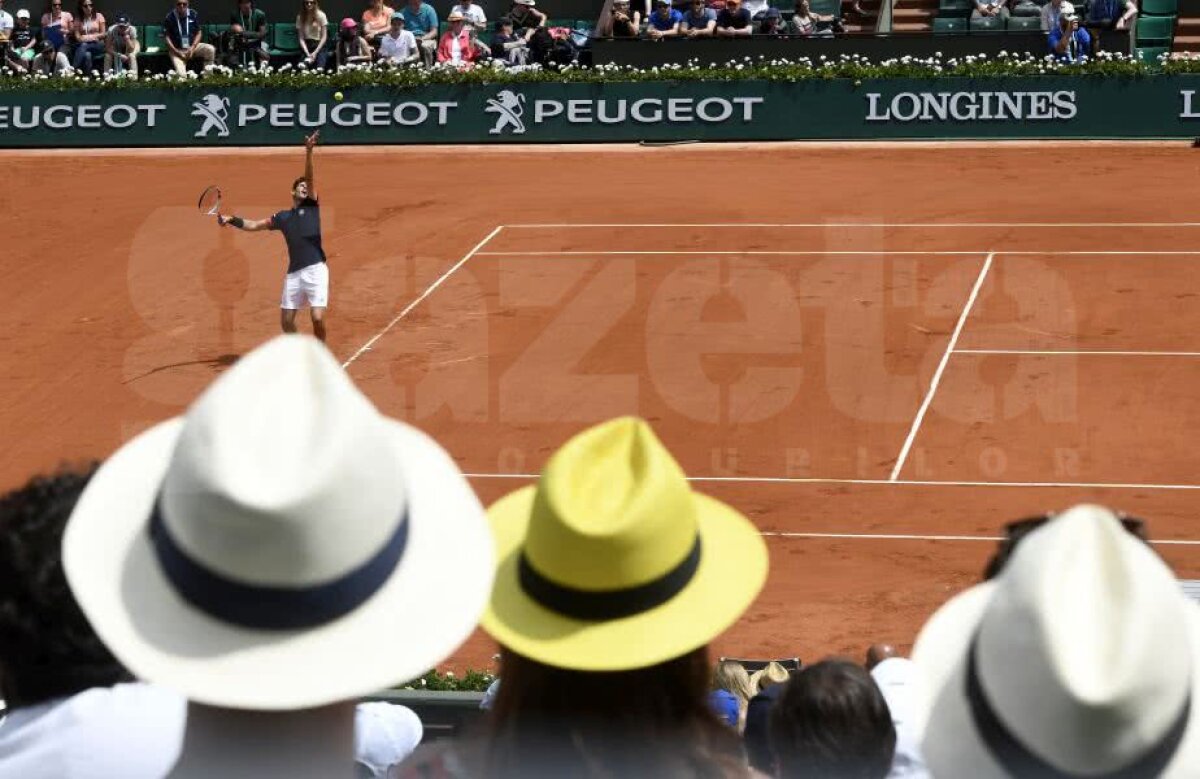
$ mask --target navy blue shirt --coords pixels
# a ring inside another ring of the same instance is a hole
[[[177,48],[186,49],[190,47],[192,41],[200,29],[197,11],[189,7],[184,18],[179,17],[174,10],[169,13],[163,23],[164,34]]]
[[[289,262],[287,273],[292,273],[318,263],[326,262],[326,257],[322,247],[321,238],[319,204],[315,199],[307,198],[291,209],[278,212],[270,218],[270,229],[282,232],[288,248]]]

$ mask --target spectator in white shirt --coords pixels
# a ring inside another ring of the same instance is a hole
[[[896,733],[896,744],[888,779],[929,779],[929,773],[921,756],[919,734],[915,720],[914,711],[921,681],[917,668],[911,660],[900,656],[890,644],[876,644],[869,648],[866,659],[866,666],[887,703]]]
[[[415,37],[412,33],[404,29],[404,17],[402,12],[396,11],[391,16],[389,30],[381,37],[379,54],[382,61],[397,65],[415,62],[419,59],[419,52]]]
[[[11,14],[4,10],[4,0],[0,0],[0,40],[7,41],[11,36],[14,26],[14,19]]]
[[[459,12],[463,17],[468,27],[471,28],[474,34],[483,33],[487,31],[488,21],[485,13],[481,6],[470,1],[470,0],[456,4],[452,7],[451,12]]]
[[[57,76],[70,74],[72,70],[66,55],[55,50],[54,45],[49,41],[43,41],[40,53],[31,61],[30,68],[31,72],[36,75]]]
[[[1074,7],[1072,3],[1065,0],[1051,0],[1042,7],[1041,14],[1041,27],[1044,32],[1048,32],[1059,28],[1059,17],[1064,13],[1070,15],[1074,15]]]

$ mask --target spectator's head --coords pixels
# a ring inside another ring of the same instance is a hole
[[[174,0],[174,12],[181,18],[186,16],[189,10],[189,0]]]
[[[9,708],[32,705],[99,686],[109,686],[129,679],[129,675],[97,637],[72,596],[61,566],[60,550],[64,527],[79,497],[95,470],[94,465],[30,479],[26,485],[0,497],[0,691]]]
[[[969,776],[985,779],[1014,776],[1193,776],[1200,757],[1200,610],[1184,594],[1170,569],[1140,540],[1128,533],[1110,510],[1085,504],[1067,511],[1029,533],[996,578],[976,586],[950,600],[929,619],[918,637],[913,654],[929,693],[920,700],[919,720],[924,723],[923,755],[934,776]]]
[[[692,491],[685,475],[645,422],[625,417],[590,428],[570,440],[549,459],[537,484],[503,497],[488,510],[500,552],[496,583],[481,625],[504,649],[503,682],[496,701],[493,740],[500,763],[488,775],[518,768],[515,755],[533,739],[578,767],[590,756],[604,755],[596,769],[602,774],[670,775],[666,767],[699,759],[716,744],[725,744],[732,733],[718,723],[707,704],[706,645],[734,622],[755,598],[765,579],[767,562],[763,540],[750,522],[725,505]],[[653,762],[636,771],[639,759]]]
[[[404,17],[402,12],[396,11],[391,14],[390,21],[391,33],[397,34],[404,29]]]
[[[536,0],[513,0],[513,6],[519,6],[536,7]]]
[[[749,675],[744,666],[739,662],[733,660],[723,659],[718,662],[714,671],[712,684],[714,689],[722,689],[732,693],[744,702],[753,696],[754,692]]]
[[[358,35],[358,24],[353,18],[347,17],[341,21],[339,28],[339,35],[342,40],[354,40]],[[304,179],[297,179],[293,188],[293,197],[302,197],[307,196],[297,194],[296,189]]]
[[[794,8],[795,14],[804,17],[810,16],[811,6],[809,0],[796,0]]]
[[[16,16],[16,23],[22,27],[28,27],[30,23],[30,12],[26,9],[18,9]]]
[[[614,0],[612,7],[612,11],[614,15],[618,14],[628,16],[630,12],[630,4],[629,0]]]
[[[303,19],[308,20],[315,18],[317,13],[320,11],[319,0],[301,0],[301,15]]]
[[[762,669],[754,674],[751,681],[755,694],[760,693],[772,686],[785,683],[790,679],[790,674],[779,662],[771,661]]]
[[[40,47],[39,56],[40,56],[46,59],[54,59],[56,52],[54,45],[49,41],[43,41]]]
[[[94,15],[95,11],[93,0],[79,0],[77,7],[76,17],[81,18],[89,18]]]
[[[128,14],[124,12],[120,12],[115,15],[114,21],[114,25],[126,28],[130,25],[130,18]]]
[[[899,655],[895,647],[889,644],[879,643],[869,647],[866,654],[866,666],[867,670],[871,670],[885,660]]]
[[[669,0],[655,0],[654,5],[654,9],[655,13],[662,17],[668,17],[671,9],[671,4]]]
[[[789,680],[770,715],[770,741],[777,765],[777,776],[782,779],[815,777],[834,779],[883,779],[889,773],[896,742],[896,733],[886,702],[870,674],[859,664],[840,660],[826,660],[805,668]]]
[[[236,3],[240,13],[245,14],[249,14],[253,8],[253,0],[237,0]]]
[[[502,16],[497,20],[495,30],[498,34],[510,35],[513,31],[513,23],[511,18],[507,16]]]
[[[461,12],[453,11],[446,17],[452,31],[457,34],[462,29],[464,22],[464,17]]]
[[[778,8],[771,7],[766,10],[761,22],[761,28],[763,32],[773,32],[778,31],[782,21],[782,15]]]
[[[494,563],[491,538],[480,502],[447,453],[421,432],[380,415],[323,345],[311,336],[278,336],[240,359],[195,401],[183,417],[163,422],[129,441],[99,468],[72,514],[63,539],[63,563],[73,594],[106,646],[139,678],[180,692],[194,702],[227,709],[286,710],[326,707],[416,677],[441,661],[471,633],[488,596]]]

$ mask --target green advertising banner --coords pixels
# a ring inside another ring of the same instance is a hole
[[[324,89],[205,88],[0,92],[0,147],[238,146],[292,144],[299,133],[321,126],[326,142],[346,144],[604,142],[711,140],[927,139],[1046,138],[1069,139],[1140,138],[1193,138],[1200,134],[1200,75],[1127,78],[1092,76],[976,79],[886,79],[858,82],[848,80],[607,83],[542,83],[519,85],[439,85],[409,89],[370,87],[347,90],[341,102]]]

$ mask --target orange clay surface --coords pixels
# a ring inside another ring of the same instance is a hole
[[[715,643],[720,653],[749,657],[859,655],[872,640],[907,646],[936,605],[976,580],[1004,521],[1093,499],[1147,518],[1159,550],[1181,578],[1200,578],[1200,207],[1200,154],[1178,145],[995,146],[688,146],[672,148],[319,149],[316,172],[331,270],[330,347],[377,406],[430,432],[451,451],[486,503],[529,481],[557,445],[584,426],[621,413],[646,416],[701,489],[743,510],[767,535],[772,567],[765,591],[743,619]],[[288,205],[288,187],[303,163],[300,149],[263,152],[0,154],[6,178],[29,186],[0,188],[0,272],[5,292],[0,321],[0,488],[66,460],[104,456],[137,432],[180,411],[239,355],[275,334],[285,258],[280,236],[220,230],[193,205],[203,187],[216,182],[235,212],[256,219]],[[447,666],[485,668],[495,647],[477,634]],[[1066,178],[1053,172],[1082,157]],[[1130,223],[1101,228],[1060,223]]]

